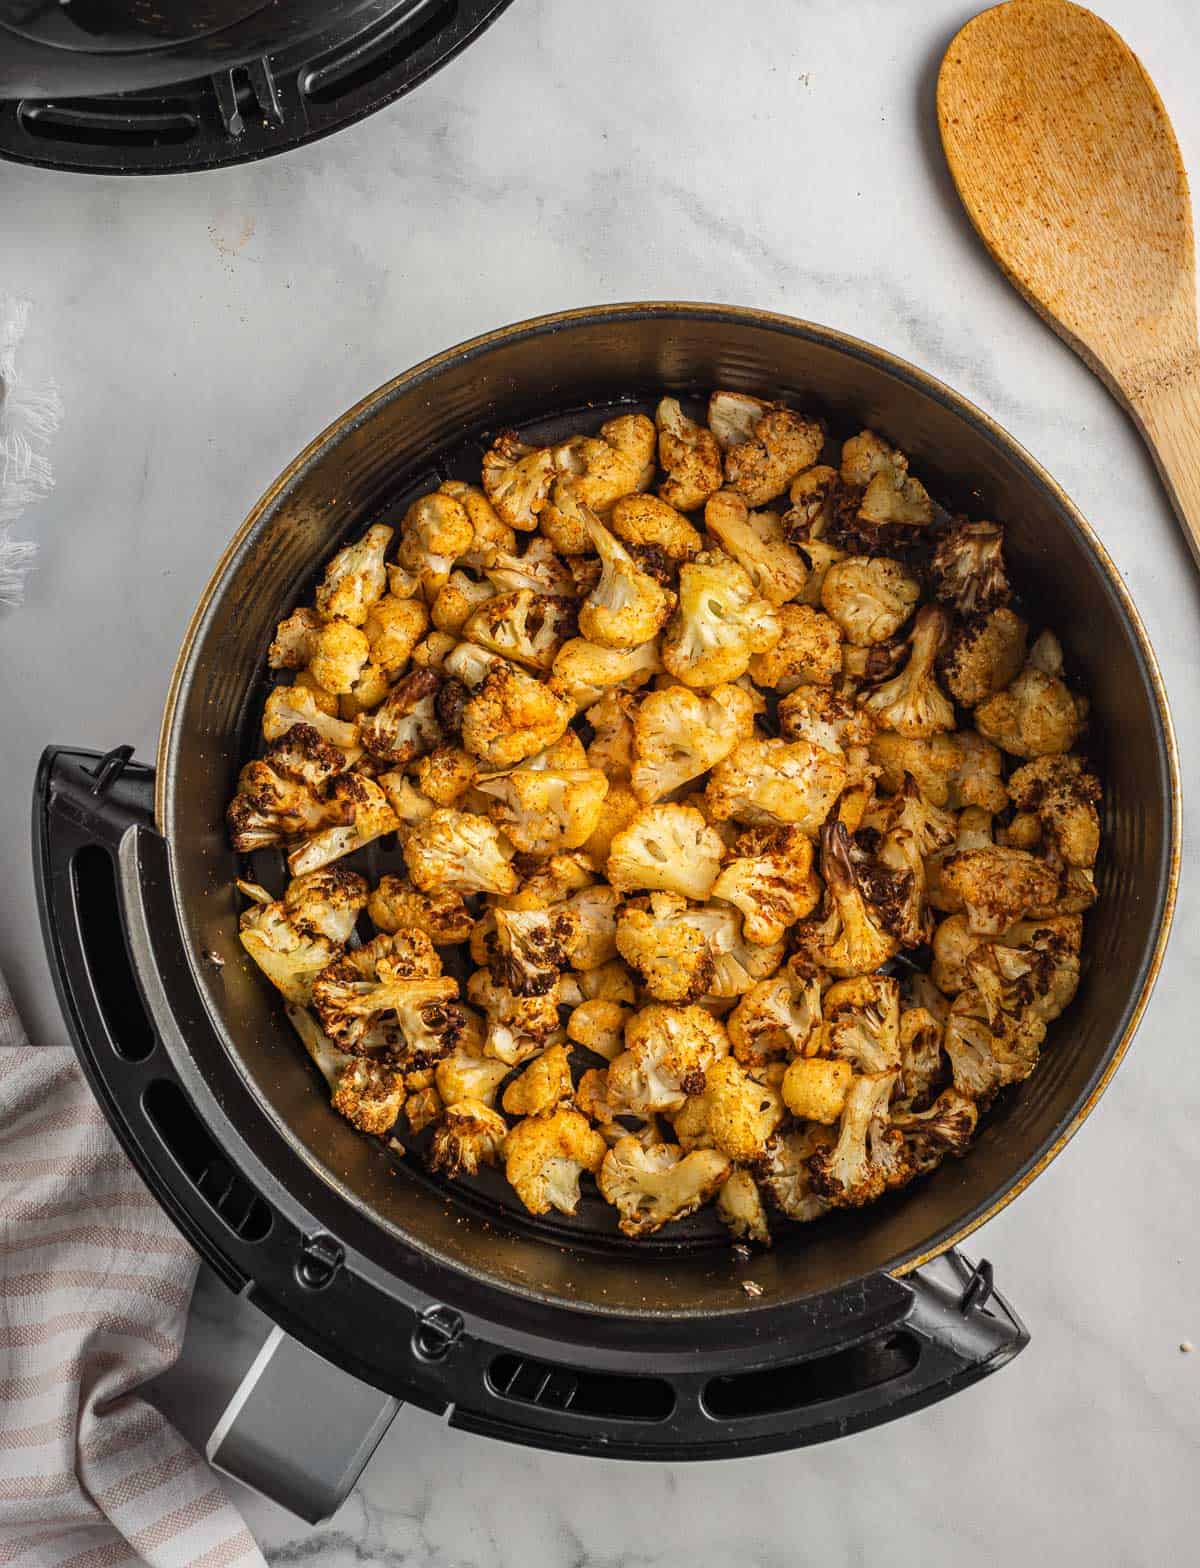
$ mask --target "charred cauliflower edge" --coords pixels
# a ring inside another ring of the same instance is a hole
[[[643,1238],[711,1201],[736,1240],[769,1244],[772,1213],[800,1222],[873,1201],[966,1149],[990,1100],[1034,1071],[1048,1026],[1073,999],[1100,841],[1100,783],[1077,750],[1088,704],[1065,681],[1062,649],[1049,627],[1032,639],[1007,577],[1001,525],[942,514],[901,453],[872,430],[831,445],[820,422],[779,403],[718,390],[702,423],[672,398],[546,448],[502,432],[483,459],[479,487],[453,480],[410,505],[398,529],[378,522],[331,559],[314,601],[280,622],[267,663],[291,676],[266,702],[262,755],[243,769],[227,817],[235,851],[282,850],[291,876],[281,897],[243,880],[242,945],[286,1000],[288,1015],[344,1118],[402,1151],[423,1131],[427,1165],[450,1181],[496,1165],[532,1214],[574,1213],[585,1176],[613,1208],[622,1233]],[[399,853],[374,889],[344,859],[389,834]],[[469,953],[467,985],[443,973],[443,953]]]

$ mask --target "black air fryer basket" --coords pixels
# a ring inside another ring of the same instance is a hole
[[[451,1425],[539,1446],[632,1459],[716,1458],[815,1443],[900,1416],[962,1388],[1012,1359],[1028,1336],[993,1287],[989,1265],[970,1266],[953,1246],[1030,1181],[1082,1121],[1128,1045],[1160,961],[1177,875],[1177,784],[1171,729],[1153,657],[1121,583],[1084,522],[1045,474],[997,426],[937,382],[852,338],[778,317],[705,306],[624,306],[558,316],[499,332],[422,365],[365,400],[310,446],[264,497],[226,554],[189,630],[168,703],[156,772],[117,751],[51,750],[43,760],[35,805],[36,860],[46,936],[73,1038],[98,1097],[147,1183],[214,1269],[280,1325],[210,1448],[216,1461],[311,1519],[333,1510],[402,1400],[450,1415]],[[941,501],[1005,521],[1018,580],[1055,584],[1054,619],[1088,683],[1107,797],[1100,903],[1089,919],[1081,993],[1053,1031],[1039,1070],[987,1116],[971,1153],[879,1204],[781,1234],[773,1251],[749,1253],[702,1217],[639,1244],[620,1240],[599,1198],[583,1202],[577,1221],[536,1222],[487,1185],[453,1194],[333,1114],[273,995],[241,952],[223,812],[240,764],[255,751],[268,645],[277,620],[305,597],[336,543],[446,477],[472,477],[491,432],[512,424],[541,437],[720,384],[821,407],[836,432],[871,423],[906,450]],[[303,1415],[316,1398],[325,1417],[316,1434]]]

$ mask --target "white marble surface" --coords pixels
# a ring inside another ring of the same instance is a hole
[[[62,1035],[36,928],[27,842],[28,794],[38,753],[48,741],[104,746],[129,739],[150,757],[169,667],[189,612],[226,538],[266,483],[312,434],[364,392],[420,357],[488,327],[547,309],[605,300],[676,296],[750,303],[821,320],[878,341],[944,377],[1002,421],[1061,479],[1103,536],[1143,610],[1165,670],[1190,784],[1200,737],[1200,629],[1196,580],[1138,439],[1098,385],[995,274],[959,210],[939,153],[931,106],[936,61],[973,6],[960,0],[761,0],[739,12],[677,0],[517,0],[507,18],[417,95],[336,138],[263,166],[128,184],[0,167],[0,285],[31,296],[38,311],[34,356],[60,376],[67,403],[55,495],[33,519],[44,545],[29,604],[0,622],[0,957],[32,1029],[48,1040]],[[1133,1053],[1071,1150],[976,1240],[1035,1333],[1032,1347],[998,1378],[902,1424],[813,1452],[704,1467],[631,1467],[520,1451],[449,1432],[425,1414],[403,1414],[340,1517],[314,1533],[253,1498],[246,1513],[275,1563],[631,1568],[668,1563],[896,1562],[930,1566],[1043,1555],[1063,1565],[1194,1560],[1200,1357],[1180,1354],[1180,1340],[1200,1340],[1200,1265],[1196,1245],[1200,885],[1194,822],[1189,825],[1181,901],[1167,965]],[[1200,171],[1200,14],[1190,0],[1099,0],[1159,82],[1191,169]],[[261,1328],[207,1279],[196,1302],[193,1341],[165,1396],[196,1430],[252,1354]]]

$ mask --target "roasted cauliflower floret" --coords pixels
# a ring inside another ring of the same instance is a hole
[[[496,1164],[502,1154],[509,1129],[503,1117],[482,1100],[465,1099],[446,1106],[437,1120],[428,1152],[428,1166],[431,1172],[453,1179],[477,1175],[482,1166]]]
[[[509,1131],[505,1144],[505,1175],[528,1210],[537,1216],[553,1210],[573,1215],[580,1199],[579,1182],[584,1171],[597,1172],[608,1150],[604,1140],[579,1111],[562,1106],[546,1114],[525,1118]]]
[[[496,985],[487,970],[479,969],[470,977],[467,988],[468,1000],[485,1014],[485,1031],[482,1049],[484,1056],[505,1062],[511,1067],[530,1059],[555,1041],[559,1028],[557,985],[541,995],[516,996],[506,986]]]
[[[608,790],[608,781],[600,770],[585,767],[554,769],[523,767],[494,778],[481,780],[478,787],[483,795],[492,797],[495,803],[490,809],[491,816],[518,850],[541,855],[578,848],[587,842],[596,827]]]
[[[891,733],[877,733],[870,742],[871,759],[880,769],[880,784],[891,793],[902,788],[905,774],[911,774],[924,798],[934,805],[956,811],[973,805],[993,814],[1003,809],[1009,800],[1002,776],[1002,761],[998,748],[972,731],[963,731],[914,739]]]
[[[751,826],[796,825],[815,835],[847,782],[845,759],[807,740],[752,739],[742,742],[713,769],[706,791],[708,809],[714,821],[734,820]]]
[[[1029,759],[1068,752],[1081,734],[1086,718],[1086,702],[1072,694],[1061,678],[1061,656],[1046,658],[1047,645],[1039,638],[1022,670],[1007,688],[986,699],[975,710],[974,717],[979,733],[1013,755]]]
[[[312,1002],[324,1029],[337,1046],[356,1054],[383,1054],[400,1062],[406,1069],[430,1065],[450,1053],[465,1024],[463,1011],[457,1004],[458,982],[439,974],[440,967],[430,941],[420,932],[402,932],[392,936],[384,935],[330,963],[313,981]],[[427,951],[416,950],[414,938],[423,941]]]
[[[772,512],[752,512],[741,494],[724,490],[711,497],[705,506],[705,528],[726,554],[739,563],[747,573],[756,592],[771,604],[778,606],[798,597],[804,589],[810,572],[806,560],[788,543],[780,517]]]
[[[609,786],[592,831],[581,847],[592,866],[601,872],[610,854],[613,837],[631,822],[643,805],[626,784],[616,783]]]
[[[874,719],[847,697],[821,686],[801,685],[787,695],[778,705],[777,716],[782,736],[789,741],[803,740],[828,752],[844,757],[849,782],[856,785],[873,776],[869,747],[877,731]]]
[[[813,870],[813,843],[799,827],[775,828],[755,828],[741,834],[711,890],[711,897],[730,903],[742,912],[744,936],[753,943],[777,943],[795,922],[813,911],[822,893]]]
[[[707,992],[713,980],[715,959],[705,933],[689,925],[670,922],[654,909],[651,901],[644,905],[626,904],[617,918],[615,941],[620,955],[638,975],[649,994],[661,1002],[690,1003]],[[661,901],[674,912],[686,907],[681,900],[673,907],[664,895]]]
[[[842,636],[837,622],[809,604],[783,604],[778,611],[780,637],[773,647],[751,659],[749,666],[750,678],[758,685],[786,695],[805,685],[832,686],[842,672]]]
[[[773,1204],[792,1220],[805,1223],[815,1220],[828,1211],[830,1205],[814,1188],[810,1163],[813,1157],[832,1142],[832,1135],[818,1124],[806,1127],[779,1131],[771,1138],[763,1155],[754,1165],[753,1172],[759,1186]]]
[[[451,572],[446,582],[439,590],[428,612],[434,628],[456,638],[462,634],[465,626],[480,609],[496,596],[497,590],[488,579],[475,580],[464,571],[455,569]]]
[[[949,1154],[960,1158],[966,1153],[978,1121],[978,1108],[972,1100],[953,1088],[947,1088],[927,1109],[917,1110],[894,1109],[891,1125],[903,1136],[907,1160],[916,1173],[933,1169]]]
[[[490,548],[511,551],[515,548],[516,536],[513,529],[503,522],[482,489],[458,480],[446,480],[438,487],[441,493],[450,496],[463,506],[473,529],[472,553]]]
[[[486,819],[450,808],[438,808],[410,830],[404,840],[403,852],[411,881],[421,892],[510,893],[517,888],[518,878],[511,864],[512,847],[506,844],[495,825]]]
[[[416,775],[419,788],[436,806],[459,806],[473,789],[478,776],[479,766],[477,760],[460,747],[452,745],[439,745],[435,750],[421,758],[416,765]]]
[[[853,556],[831,565],[824,577],[821,592],[821,605],[838,625],[850,643],[864,647],[882,643],[893,637],[913,612],[920,596],[919,584],[899,563],[889,558]]]
[[[757,594],[746,571],[722,551],[705,551],[681,567],[678,605],[661,639],[661,659],[668,672],[687,686],[704,688],[734,681],[746,672],[753,656],[773,648],[782,631],[774,606]]]
[[[597,436],[574,436],[553,451],[556,475],[548,504],[540,519],[542,532],[555,548],[570,557],[584,554],[589,550],[588,519],[608,512],[620,497],[646,489],[653,478],[654,426],[645,415],[622,415],[605,423]]]
[[[725,451],[725,477],[728,487],[739,492],[750,506],[761,506],[783,493],[796,474],[816,463],[824,443],[824,431],[819,423],[778,405],[744,395],[718,391],[709,400],[708,425]]]
[[[387,577],[384,559],[393,535],[391,528],[381,524],[370,526],[360,539],[339,551],[330,562],[315,595],[316,609],[323,620],[344,619],[357,627],[363,624],[371,608],[387,590]]]
[[[380,786],[360,773],[348,773],[336,779],[331,790],[332,802],[340,808],[341,824],[327,827],[311,835],[288,853],[288,867],[293,876],[313,871],[397,829],[398,819]]]
[[[910,739],[954,729],[955,721],[953,706],[938,687],[935,674],[936,660],[947,630],[945,613],[934,606],[925,606],[917,614],[913,627],[908,662],[899,674],[859,698],[860,703],[869,711],[882,729],[895,732]]]
[[[678,567],[702,549],[702,537],[684,516],[664,500],[652,495],[634,494],[617,500],[609,517],[609,527],[647,571],[651,565],[671,576]]]
[[[716,1208],[718,1215],[736,1241],[751,1242],[766,1247],[771,1245],[771,1238],[765,1211],[757,1185],[749,1171],[736,1167],[726,1179],[717,1195]]]
[[[904,888],[891,874],[868,875],[868,868],[851,853],[851,840],[841,822],[821,828],[821,873],[825,886],[825,901],[822,918],[802,922],[794,929],[797,951],[822,968],[842,976],[864,975],[877,969],[897,952],[900,943],[888,924],[894,916],[895,902]]]
[[[333,1108],[360,1131],[378,1137],[386,1136],[400,1117],[406,1097],[405,1074],[389,1064],[352,1056],[334,1046],[312,1015],[304,1008],[292,1004],[287,1007],[287,1014],[311,1059],[328,1083]]]
[[[789,1111],[799,1119],[832,1126],[840,1120],[854,1075],[853,1067],[848,1060],[817,1057],[802,1057],[794,1060],[788,1065],[781,1089],[783,1100]]]
[[[1013,772],[1008,781],[1010,799],[1020,812],[1033,815],[1039,823],[1041,840],[1059,861],[1068,866],[1089,868],[1094,865],[1099,851],[1100,827],[1097,806],[1102,797],[1098,779],[1087,771],[1076,756],[1044,756],[1027,763]]]
[[[886,1190],[907,1180],[913,1175],[902,1134],[889,1125],[889,1104],[898,1074],[893,1071],[856,1077],[850,1086],[840,1120],[837,1139],[833,1146],[812,1156],[809,1162],[815,1189],[835,1207],[856,1207],[875,1200]]]
[[[984,848],[953,851],[941,861],[936,888],[931,894],[938,908],[951,912],[963,911],[972,933],[995,936],[1024,916],[1054,908],[1059,890],[1058,872],[1027,852],[990,844]]]
[[[921,483],[908,474],[908,461],[904,454],[887,446],[874,432],[866,431],[844,443],[841,462],[841,477],[847,485],[864,487],[857,515],[868,524],[898,524],[904,526],[925,526],[933,520],[933,504]]]
[[[583,1000],[573,1010],[567,1024],[568,1038],[610,1062],[624,1050],[624,1027],[631,1011],[620,1001],[596,997]]]
[[[465,1032],[450,1055],[438,1062],[435,1069],[435,1083],[441,1099],[448,1107],[470,1099],[493,1108],[499,1087],[511,1071],[509,1064],[499,1059],[484,1057],[475,1042],[467,1039]]]
[[[899,1029],[901,1060],[900,1093],[906,1106],[921,1107],[928,1104],[943,1076],[943,1055],[941,1046],[943,1023],[923,1006],[905,1007],[901,1014]]]
[[[722,486],[724,477],[721,447],[714,433],[687,417],[677,399],[663,398],[656,409],[659,461],[666,474],[658,489],[664,503],[683,512],[694,511]]]
[[[441,683],[439,676],[432,670],[417,669],[399,681],[379,708],[363,717],[359,725],[362,743],[370,754],[389,767],[401,767],[432,750],[443,738],[436,710],[436,699]]]
[[[878,1074],[900,1066],[901,1056],[899,1033],[900,1005],[899,985],[893,978],[877,975],[862,975],[836,982],[827,989],[822,1000],[825,1034],[822,1048],[831,1057],[848,1062],[856,1073]]]
[[[536,672],[549,672],[560,647],[575,633],[577,611],[574,599],[541,593],[525,588],[490,597],[472,612],[461,628],[463,638]]]
[[[968,617],[987,612],[1008,603],[1010,592],[1002,554],[1003,530],[994,523],[959,520],[944,532],[938,541],[930,567],[930,574],[936,598],[952,606],[961,616]]]
[[[1026,653],[1026,626],[1009,608],[1000,607],[988,612],[978,614],[963,622],[951,636],[939,657],[939,669],[944,683],[955,700],[965,707],[974,707],[1011,684],[1024,664]]]
[[[674,685],[650,694],[637,707],[633,723],[632,787],[643,803],[653,803],[708,771],[731,752],[740,739],[754,733],[754,706],[752,698],[738,686],[722,685],[705,694]]]
[[[724,848],[721,839],[695,808],[670,804],[660,804],[643,807],[625,828],[614,836],[605,870],[610,883],[619,893],[646,889],[673,892],[698,900],[706,898],[716,877]]]
[[[1036,1066],[1046,1024],[1030,1012],[1018,1015],[996,1014],[982,994],[973,987],[957,996],[951,1006],[943,1039],[944,1050],[950,1061],[954,1088],[984,1108],[1002,1087],[1025,1080]]]
[[[602,1196],[619,1211],[621,1232],[632,1237],[649,1236],[665,1224],[688,1216],[714,1196],[729,1176],[732,1166],[727,1157],[712,1149],[697,1149],[685,1156],[677,1144],[658,1144],[645,1149],[635,1137],[624,1137],[606,1153],[597,1178]]]
[[[546,505],[555,474],[554,459],[550,449],[533,447],[523,443],[514,431],[503,431],[482,459],[482,483],[487,499],[505,524],[520,531],[529,532],[537,526],[538,517]]]
[[[239,936],[246,952],[289,1002],[303,1007],[310,1002],[314,978],[336,958],[366,900],[366,883],[361,877],[340,869],[297,879],[288,890],[292,900],[274,900],[262,889],[242,882],[239,887],[255,901],[241,914]]]
[[[571,1099],[574,1089],[567,1050],[561,1043],[547,1048],[541,1055],[533,1059],[504,1091],[502,1105],[504,1111],[513,1116],[535,1116],[551,1111],[558,1105]]]
[[[364,632],[347,620],[332,619],[323,623],[313,636],[309,666],[314,679],[330,695],[342,695],[350,692],[370,659],[370,645]]]
[[[724,1056],[712,1063],[705,1071],[705,1086],[700,1096],[691,1098],[676,1119],[676,1133],[684,1147],[711,1146],[735,1161],[748,1162],[762,1157],[770,1138],[785,1116],[785,1105],[778,1091],[754,1078],[732,1057]],[[689,1113],[691,1141],[679,1133],[685,1112]]]
[[[351,814],[345,801],[319,799],[306,783],[285,776],[263,761],[247,763],[239,775],[238,789],[226,812],[232,846],[239,854],[286,844],[332,825],[345,823]]]
[[[282,740],[294,727],[302,725],[315,730],[322,740],[346,754],[348,766],[360,754],[358,724],[340,721],[322,708],[315,692],[301,685],[295,684],[289,687],[280,686],[272,689],[265,703],[262,724],[263,737],[268,743]],[[322,692],[326,699],[335,705],[337,700]]]
[[[283,669],[300,670],[309,664],[317,635],[325,622],[315,609],[302,606],[296,608],[291,614],[278,623],[275,636],[268,650],[267,662],[270,669]]]
[[[678,1109],[689,1095],[703,1092],[706,1070],[730,1049],[723,1025],[700,1006],[674,1007],[652,1004],[635,1013],[625,1024],[625,1051],[614,1058],[608,1069],[608,1094],[613,1104],[639,1114]]]
[[[743,994],[728,1019],[727,1027],[733,1053],[737,1060],[750,1069],[759,1069],[778,1057],[810,1053],[818,1047],[822,1038],[821,988],[816,976],[806,976],[789,964],[778,974],[758,982]]]
[[[631,649],[607,649],[579,638],[568,641],[556,657],[549,686],[576,711],[591,707],[609,691],[616,688],[633,690],[642,686],[663,668],[656,640]]]
[[[464,705],[461,732],[463,746],[490,768],[510,768],[552,744],[562,736],[573,714],[572,705],[549,686],[508,664],[500,663],[492,668]]]
[[[494,929],[487,937],[488,966],[495,985],[507,987],[515,996],[542,995],[552,990],[561,971],[569,966],[571,952],[579,932],[579,918],[568,904],[545,910],[515,910],[498,908],[493,911]]]
[[[583,520],[584,532],[601,560],[601,576],[579,606],[579,629],[585,638],[598,646],[628,649],[637,647],[656,636],[674,606],[674,595],[662,588],[656,580],[641,568],[622,543],[588,513]]]

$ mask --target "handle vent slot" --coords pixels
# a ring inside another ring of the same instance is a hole
[[[732,1421],[801,1409],[864,1392],[904,1376],[915,1368],[920,1357],[919,1344],[911,1334],[898,1332],[829,1354],[797,1363],[715,1378],[706,1384],[701,1399],[708,1414],[717,1420]]]
[[[261,1242],[271,1230],[271,1210],[229,1163],[213,1141],[181,1089],[169,1079],[156,1079],[146,1087],[142,1099],[144,1111],[167,1150],[212,1210],[238,1238],[251,1243]]]
[[[144,1062],[155,1049],[156,1039],[137,987],[125,943],[115,864],[108,851],[96,843],[81,847],[70,860],[78,936],[97,1003],[116,1054],[125,1061]]]
[[[631,1422],[658,1422],[668,1419],[675,1409],[675,1395],[671,1385],[662,1379],[590,1372],[504,1353],[491,1361],[486,1374],[489,1390],[498,1397],[548,1410],[568,1411],[581,1416]]]

